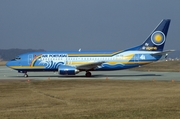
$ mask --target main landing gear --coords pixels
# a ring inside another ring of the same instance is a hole
[[[87,71],[86,72],[85,76],[87,77],[91,77],[91,72]]]

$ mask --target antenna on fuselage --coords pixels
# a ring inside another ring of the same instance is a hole
[[[81,52],[81,48],[77,51]]]

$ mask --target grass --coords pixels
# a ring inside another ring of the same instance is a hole
[[[140,81],[98,80],[65,80],[57,81],[59,80],[35,81],[31,80],[30,82],[24,81],[0,81],[0,117],[4,119],[42,119],[40,118],[47,119],[120,119],[118,118],[126,119],[166,119],[176,119],[180,118],[180,82],[171,82],[163,81],[165,82],[151,81]]]

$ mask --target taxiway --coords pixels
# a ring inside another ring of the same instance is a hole
[[[20,73],[5,66],[0,66],[0,80],[17,79],[27,80],[28,79],[42,80],[53,79],[63,80],[74,79],[105,79],[122,80],[173,80],[180,81],[180,72],[155,72],[135,71],[127,70],[109,71],[102,71],[92,72],[92,77],[86,77],[84,76],[85,72],[81,72],[78,74],[74,76],[67,76],[59,75],[58,72],[28,72],[29,77],[28,78],[24,78],[23,75],[25,74]]]

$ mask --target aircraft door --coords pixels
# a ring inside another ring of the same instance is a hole
[[[62,56],[62,60],[65,65],[67,64],[67,60],[68,56],[66,54],[63,58]]]
[[[30,65],[32,62],[33,58],[33,54],[29,54],[28,57],[28,64]]]
[[[69,65],[73,64],[72,63],[72,59],[71,61],[69,57],[68,59],[68,55],[66,59],[66,64]]]
[[[139,54],[135,54],[134,58],[134,62],[139,62]]]

